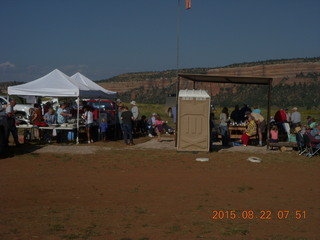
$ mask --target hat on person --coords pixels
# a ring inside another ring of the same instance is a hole
[[[136,102],[135,101],[131,101],[130,104],[135,105],[136,105]]]
[[[301,131],[301,127],[296,127],[294,131],[294,133],[299,133]]]
[[[121,100],[119,99],[116,100],[117,103],[121,103]]]
[[[293,107],[292,110],[296,110],[295,111],[299,109],[297,107]]]
[[[156,113],[152,113],[152,116],[158,115]]]

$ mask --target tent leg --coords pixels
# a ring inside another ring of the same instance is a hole
[[[100,108],[101,102],[101,97],[99,97],[99,117],[98,122],[99,120],[98,133],[98,140],[101,140],[100,128],[101,120],[101,116],[100,118],[101,114],[101,106]]]
[[[77,133],[76,144],[79,144],[79,116],[80,114],[79,115],[80,111],[79,113],[80,109],[79,111],[80,105],[80,100],[78,96],[77,101]]]
[[[267,149],[269,150],[270,131],[270,123],[271,107],[271,96],[272,84],[272,80],[269,81],[268,96],[267,117]]]

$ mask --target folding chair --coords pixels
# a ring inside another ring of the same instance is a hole
[[[303,135],[303,139],[305,146],[305,150],[304,148],[303,152],[300,153],[300,155],[304,154],[306,156],[310,157],[310,154],[311,156],[313,152],[311,144],[311,141],[308,135],[309,134],[305,134]]]
[[[320,148],[320,142],[314,138],[311,134],[305,134],[308,136],[309,142],[309,148],[310,150],[308,154],[306,155],[310,158],[317,154],[319,152]]]
[[[296,133],[296,137],[298,149],[298,153],[296,154],[302,155],[305,150],[305,144],[303,139],[303,135],[300,133]]]

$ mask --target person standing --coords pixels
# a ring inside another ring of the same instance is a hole
[[[83,116],[82,116],[85,121],[86,132],[87,136],[88,144],[92,143],[93,141],[91,135],[91,131],[93,124],[93,114],[89,109],[87,106],[83,108],[84,111]]]
[[[6,144],[7,145],[9,141],[9,137],[10,133],[11,132],[13,136],[15,144],[18,146],[20,145],[18,138],[18,132],[17,132],[15,116],[14,115],[16,111],[14,109],[15,104],[16,106],[16,102],[15,100],[11,100],[9,105],[7,106],[6,111],[7,117],[8,129],[9,131],[7,135]]]
[[[58,124],[62,124],[67,123],[67,117],[71,117],[72,115],[67,112],[66,105],[65,103],[62,103],[58,109],[57,112],[57,122]],[[58,142],[62,142],[63,140],[67,138],[67,135],[63,133],[65,131],[61,130],[57,130],[57,138]]]
[[[221,136],[222,138],[222,145],[224,146],[228,146],[229,142],[229,136],[228,123],[229,119],[228,108],[226,107],[224,107],[219,117],[220,121],[219,127]]]
[[[105,118],[102,118],[101,121],[100,125],[99,128],[100,126],[101,139],[104,141],[106,141],[106,135],[108,126],[107,122]]]
[[[164,123],[161,119],[160,115],[158,113],[155,117],[155,131],[158,137],[158,142],[161,142],[161,134],[163,130],[163,123]]]
[[[289,108],[285,108],[284,110],[286,115],[286,122],[290,123],[291,121],[291,115],[288,109]]]
[[[232,111],[231,115],[231,119],[236,123],[240,123],[241,119],[240,116],[240,112],[239,105],[235,105],[235,109]]]
[[[178,107],[174,106],[172,114],[173,116],[173,123],[176,124],[177,116],[177,108]]]
[[[291,128],[294,129],[295,129],[296,125],[301,123],[301,115],[298,111],[298,109],[299,108],[295,107],[292,109],[293,113],[291,115],[291,124],[292,122]]]
[[[71,117],[73,115],[69,113],[68,113],[66,108],[66,104],[64,103],[63,102],[60,106],[60,108],[58,108],[57,113],[57,120],[58,124],[63,124],[67,122],[67,117]]]
[[[131,111],[133,115],[133,130],[135,134],[136,131],[137,123],[139,115],[139,110],[135,101],[131,101],[130,103],[132,106]]]
[[[51,125],[56,123],[56,117],[53,111],[53,109],[51,106],[44,115],[43,120],[44,118],[44,122],[48,125]],[[50,130],[43,130],[43,136],[44,142],[50,143],[51,141],[52,135],[52,131]]]
[[[122,103],[118,105],[118,114],[120,129],[123,135],[123,122],[121,118],[121,116],[124,110],[124,103],[123,105]]]
[[[7,116],[5,110],[0,103],[0,158],[5,155],[7,142],[8,129]]]
[[[149,117],[148,124],[149,133],[148,135],[149,137],[153,137],[154,132],[155,128],[155,122],[156,118],[155,118],[157,114],[155,113],[154,112],[150,118]]]
[[[132,131],[132,125],[134,118],[133,114],[130,110],[129,112],[128,106],[127,108],[125,105],[124,110],[121,115],[121,118],[123,122],[124,140],[125,144],[129,145],[128,141],[128,137],[129,137],[131,146],[132,145],[134,145]]]
[[[252,111],[249,106],[249,105],[245,103],[241,109],[240,112],[240,120],[241,122],[245,122],[246,120],[246,112],[252,112]]]
[[[256,104],[253,108],[252,112],[255,113],[257,113],[261,115],[261,111]]]
[[[263,135],[265,132],[266,126],[266,122],[263,116],[260,114],[256,112],[252,112],[251,114],[255,120],[255,121],[257,125],[259,141],[259,146],[262,146],[263,136]]]

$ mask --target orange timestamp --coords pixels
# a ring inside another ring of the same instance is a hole
[[[307,218],[307,215],[305,210],[280,210],[276,211],[266,210],[257,211],[249,210],[238,211],[234,210],[216,210],[212,211],[213,214],[212,219],[215,220],[221,220],[225,219],[234,220],[238,219],[247,220],[251,220],[255,219],[262,220],[268,220],[277,219],[281,220],[290,219],[302,220]]]

